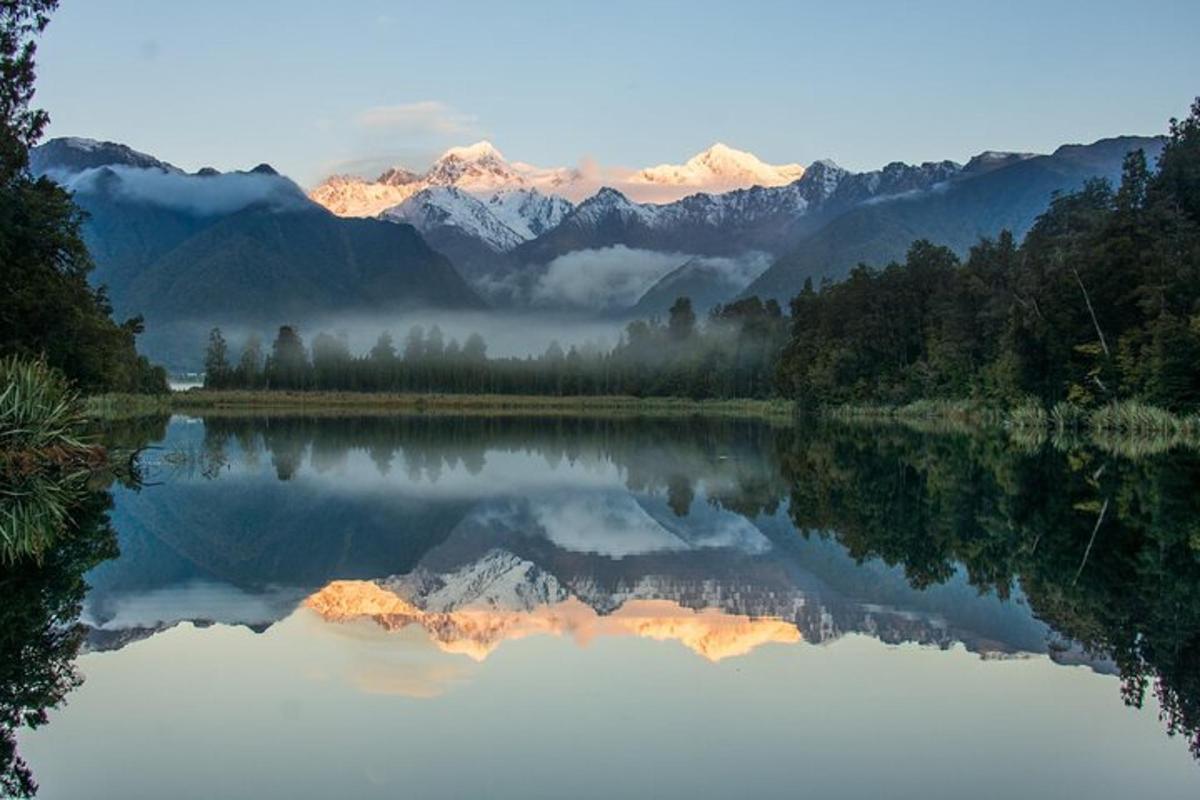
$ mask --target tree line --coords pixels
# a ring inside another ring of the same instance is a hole
[[[319,332],[308,347],[295,326],[283,325],[267,351],[258,335],[249,335],[236,355],[218,327],[211,330],[205,354],[205,387],[216,389],[256,389],[525,394],[558,396],[583,395],[684,396],[695,398],[766,397],[772,394],[778,353],[786,340],[787,322],[778,303],[752,298],[718,307],[703,321],[698,320],[689,299],[679,298],[665,320],[641,320],[630,323],[614,348],[562,346],[552,341],[541,355],[525,357],[489,357],[485,338],[474,332],[461,343],[447,339],[439,327],[414,326],[400,344],[385,330],[367,353],[353,354],[345,336]]]
[[[1174,410],[1195,409],[1200,399],[1200,98],[1185,121],[1172,120],[1165,147],[1153,171],[1140,149],[1127,155],[1119,188],[1094,179],[1075,192],[1057,195],[1020,245],[1007,233],[980,241],[963,261],[947,249],[923,241],[913,244],[905,261],[879,270],[859,265],[844,282],[814,289],[810,281],[791,304],[791,336],[777,367],[780,393],[811,404],[862,403],[900,404],[926,398],[970,399],[1009,406],[1031,396],[1048,407],[1063,401],[1086,407],[1121,399],[1136,399]]]

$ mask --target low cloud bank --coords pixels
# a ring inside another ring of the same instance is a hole
[[[754,251],[735,257],[714,257],[636,249],[618,245],[607,248],[576,251],[554,259],[533,285],[529,298],[532,304],[544,307],[560,307],[612,312],[631,308],[659,281],[682,266],[687,265],[678,277],[683,280],[698,272],[721,285],[731,296],[749,284],[770,266],[773,257],[766,253]]]
[[[254,204],[266,204],[285,210],[300,209],[311,205],[300,188],[288,178],[279,175],[251,172],[243,172],[208,175],[195,175],[116,165],[85,170],[71,175],[54,177],[69,190],[79,193],[111,192],[122,198],[207,216],[231,213]]]
[[[617,310],[631,307],[656,281],[692,258],[686,254],[634,249],[620,244],[611,247],[571,252],[550,262],[532,290],[531,299],[535,304],[545,306],[569,306],[599,310]]]

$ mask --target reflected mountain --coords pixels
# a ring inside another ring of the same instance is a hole
[[[959,642],[983,654],[1048,653],[1072,661],[1078,653],[1052,650],[1046,628],[1019,604],[979,594],[962,578],[940,588],[919,592],[908,585],[901,570],[880,563],[859,564],[836,543],[798,535],[786,513],[786,486],[774,461],[780,430],[764,423],[719,420],[564,420],[406,417],[175,420],[160,450],[156,487],[117,498],[122,558],[95,569],[85,618],[92,624],[89,647],[111,650],[182,622],[239,624],[261,632],[306,600],[323,609],[334,591],[340,618],[350,615],[351,595],[365,598],[362,614],[396,626],[402,611],[387,612],[389,596],[414,624],[433,624],[431,614],[500,614],[508,621],[487,633],[459,637],[464,652],[486,653],[507,636],[497,631],[527,632],[569,600],[580,625],[579,613],[595,616],[592,629],[617,630],[601,618],[663,610],[663,625],[680,625],[683,618],[717,624],[765,621],[774,634],[765,640],[828,642],[850,632],[864,632],[890,643],[913,642],[946,647]],[[707,652],[738,653],[739,645]]]
[[[895,428],[783,425],[742,420],[403,416],[270,416],[235,418],[173,419],[149,472],[154,486],[140,492],[117,489],[114,516],[123,556],[93,569],[84,613],[90,649],[115,649],[185,621],[241,625],[260,632],[305,606],[331,623],[368,619],[389,630],[421,629],[444,651],[482,660],[510,639],[549,634],[585,643],[597,637],[636,636],[675,641],[714,661],[743,654],[769,642],[820,645],[857,632],[887,643],[966,648],[988,659],[1042,654],[1057,662],[1120,674],[1125,700],[1137,705],[1152,686],[1170,730],[1195,737],[1200,699],[1200,498],[1200,460],[1194,454],[1159,451],[1135,460],[1072,442],[1024,442]]]

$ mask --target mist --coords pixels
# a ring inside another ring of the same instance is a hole
[[[658,280],[692,258],[687,254],[636,249],[621,244],[605,248],[575,251],[553,259],[533,287],[531,300],[537,305],[563,305],[595,309],[616,310],[630,307]]]
[[[239,172],[208,175],[188,174],[152,169],[113,165],[88,170],[55,178],[69,190],[78,193],[111,192],[124,199],[152,204],[205,216],[231,213],[254,204],[267,204],[278,210],[299,210],[312,205],[301,189],[289,179],[280,175],[255,172]]]
[[[214,325],[220,327],[236,356],[250,334],[258,335],[267,351],[281,324],[296,327],[307,346],[320,331],[345,337],[352,354],[365,355],[384,331],[391,333],[398,349],[411,327],[419,324],[426,332],[435,325],[440,328],[447,343],[453,339],[461,343],[472,333],[479,333],[486,343],[489,357],[520,357],[542,355],[555,340],[564,348],[609,350],[618,343],[624,322],[615,318],[594,317],[582,318],[576,313],[549,311],[486,311],[452,312],[441,310],[415,310],[401,313],[328,315],[263,321],[259,323],[210,321],[173,322],[166,326],[150,325],[142,341],[150,345],[149,352],[167,362],[178,372],[200,370],[208,333]],[[161,353],[153,344],[159,334],[170,343],[170,353]]]

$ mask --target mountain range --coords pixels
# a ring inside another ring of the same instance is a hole
[[[405,308],[479,309],[485,305],[444,255],[432,249],[413,226],[378,220],[338,217],[310,200],[300,188],[266,164],[241,172],[223,173],[207,168],[191,173],[120,144],[75,138],[52,140],[32,151],[31,169],[66,185],[87,215],[82,232],[96,265],[92,280],[106,286],[117,317],[143,315],[148,325],[142,347],[150,357],[174,366],[194,365],[203,331],[213,324],[276,325],[325,313],[368,311],[387,312]]]
[[[662,165],[610,175],[616,184],[580,196],[597,178],[582,168],[544,168],[507,160],[488,141],[450,149],[422,173],[395,166],[372,181],[335,176],[307,193],[267,165],[225,174],[207,167],[192,173],[122,144],[78,138],[53,139],[31,151],[31,169],[69,187],[87,214],[83,232],[97,266],[92,279],[106,286],[118,316],[141,314],[147,319],[146,352],[177,368],[198,358],[197,331],[213,324],[267,326],[345,312],[395,313],[415,308],[539,307],[620,318],[664,313],[677,295],[688,294],[701,314],[720,302],[754,294],[786,303],[808,280],[839,279],[859,262],[880,266],[902,257],[913,240],[926,238],[963,254],[979,239],[1007,229],[1022,237],[1056,192],[1071,191],[1093,176],[1117,180],[1125,153],[1141,147],[1152,161],[1162,149],[1162,138],[1117,137],[1085,145],[1064,145],[1048,155],[986,151],[967,162],[892,163],[878,170],[854,173],[824,159],[808,165],[772,165],[720,143],[678,165]],[[664,191],[680,196],[667,202],[644,202]]]
[[[879,266],[902,258],[910,243],[924,237],[963,254],[982,236],[995,236],[1005,228],[1022,237],[1056,192],[1071,191],[1093,176],[1117,181],[1125,153],[1141,148],[1152,161],[1161,150],[1162,138],[1118,137],[1084,145],[1065,145],[1049,155],[988,151],[963,164],[947,160],[912,165],[896,162],[874,171],[852,173],[827,160],[774,167],[719,143],[682,164],[643,169],[623,178],[624,191],[608,185],[574,204],[560,190],[581,179],[565,168],[538,173],[555,176],[556,186],[531,179],[527,167],[511,165],[488,143],[448,151],[428,172],[404,185],[414,191],[378,217],[413,224],[435,247],[448,255],[475,287],[494,304],[527,304],[545,296],[536,290],[548,264],[566,255],[615,247],[677,255],[676,268],[691,262],[689,288],[702,310],[742,294],[756,294],[786,303],[807,280],[839,279],[860,262]],[[725,186],[727,191],[691,193],[670,202],[638,202],[630,196],[640,186]],[[696,275],[697,258],[730,257],[741,264],[732,275],[709,265],[707,282]],[[758,261],[766,256],[773,264],[736,287],[733,279],[749,272],[744,260]],[[644,291],[662,292],[665,271],[646,275]],[[661,300],[634,303],[631,314],[664,307]],[[309,195],[317,202],[327,202],[328,182]],[[386,183],[387,174],[375,182],[359,182],[361,190]],[[469,153],[479,158],[475,168],[463,163]],[[330,210],[351,213],[339,200]]]

